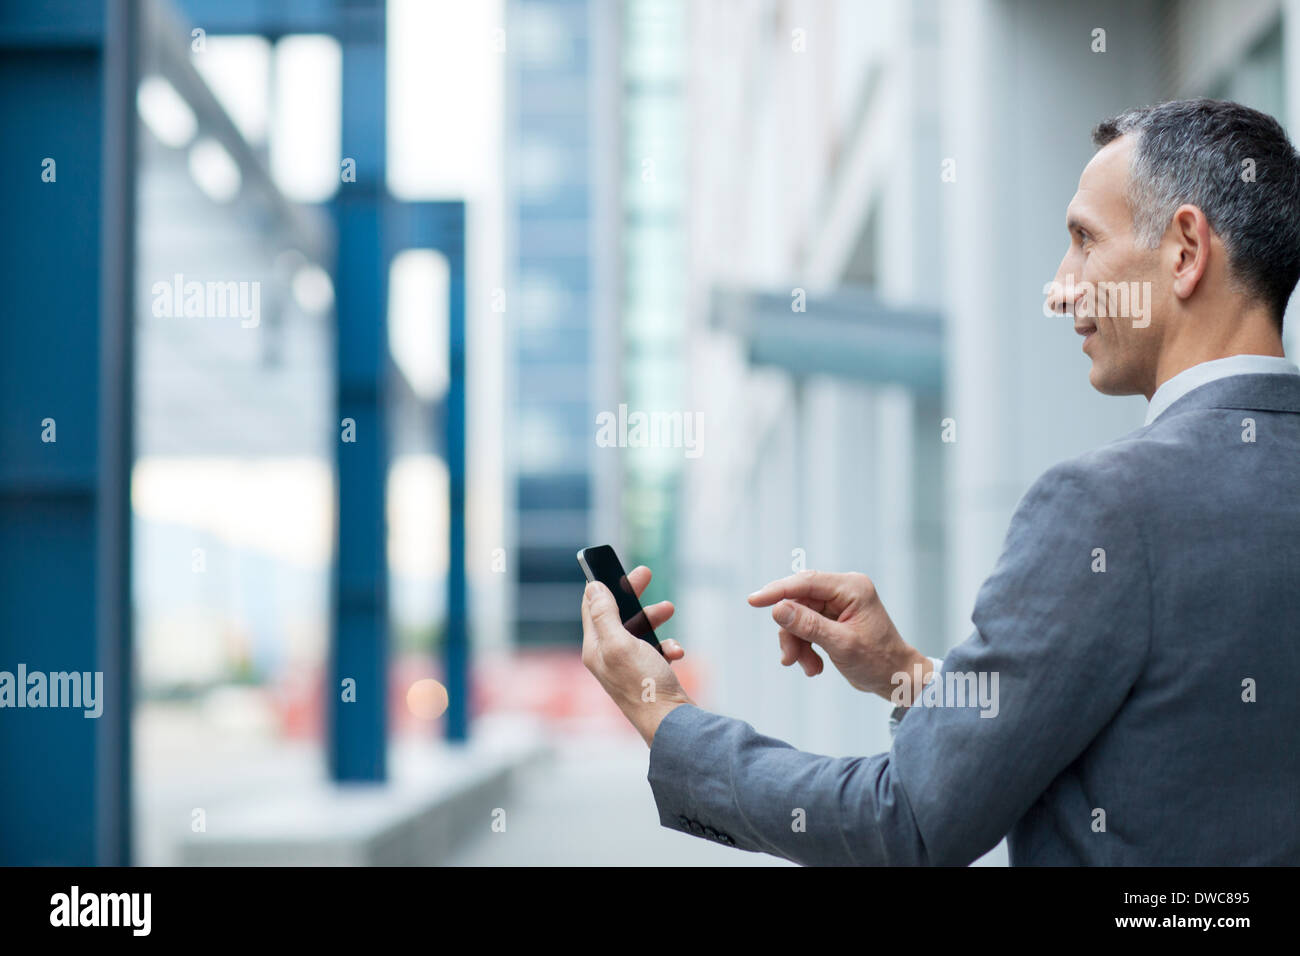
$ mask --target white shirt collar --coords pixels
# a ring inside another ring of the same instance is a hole
[[[1238,354],[1197,364],[1175,375],[1159,386],[1149,402],[1145,423],[1149,425],[1173,403],[1195,388],[1224,377],[1245,374],[1300,374],[1300,368],[1286,357]]]

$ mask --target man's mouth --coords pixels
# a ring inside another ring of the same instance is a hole
[[[1097,327],[1092,324],[1083,324],[1085,325],[1075,324],[1074,329],[1079,335],[1083,336],[1084,340],[1081,347],[1085,350],[1092,335],[1097,331]]]

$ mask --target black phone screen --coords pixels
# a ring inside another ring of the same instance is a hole
[[[632,588],[622,565],[612,547],[604,545],[585,548],[580,554],[580,563],[585,560],[585,566],[591,578],[604,584],[614,595],[623,625],[630,633],[652,645],[662,653],[659,643],[646,614]]]

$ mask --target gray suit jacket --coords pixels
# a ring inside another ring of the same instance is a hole
[[[1019,501],[997,566],[979,591],[972,617],[975,631],[944,658],[943,675],[997,675],[997,716],[973,706],[914,706],[907,711],[888,754],[836,759],[807,753],[756,732],[749,724],[687,705],[669,712],[654,737],[648,775],[663,826],[806,864],[968,864],[1008,837],[1011,864],[1300,864],[1300,403],[1300,376],[1254,374],[1229,376],[1191,390],[1144,428],[1047,471]]]

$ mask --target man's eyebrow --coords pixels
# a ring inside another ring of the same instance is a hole
[[[1072,213],[1067,216],[1067,231],[1072,233],[1077,230],[1092,231],[1092,227],[1089,221],[1081,215],[1076,213]]]

